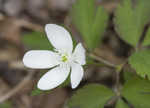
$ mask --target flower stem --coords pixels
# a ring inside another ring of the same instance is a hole
[[[108,61],[102,58],[91,53],[87,54],[92,58],[107,65],[111,67],[112,67],[116,68],[117,66],[115,64],[111,63]]]

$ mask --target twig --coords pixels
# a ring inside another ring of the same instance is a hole
[[[25,85],[29,83],[32,78],[32,76],[33,76],[35,72],[33,70],[32,72],[30,71],[26,77],[14,88],[12,90],[8,91],[9,92],[4,95],[0,97],[0,104],[7,100],[20,91]]]
[[[32,30],[37,31],[43,32],[44,31],[43,27],[37,24],[32,23],[28,21],[20,19],[16,19],[16,23],[18,26],[27,28]]]

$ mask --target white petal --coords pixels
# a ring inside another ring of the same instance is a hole
[[[61,66],[54,68],[48,72],[43,76],[42,77],[39,81],[37,86],[38,86],[39,89],[44,90],[49,90],[55,88],[59,85],[65,81],[68,76],[70,71],[70,67],[59,67]]]
[[[45,69],[53,67],[59,64],[58,59],[58,55],[57,57],[56,53],[49,51],[45,50],[41,51],[43,50],[31,50],[33,51],[29,51],[24,55],[23,60],[24,65],[27,67],[35,69]]]
[[[79,43],[76,47],[74,52],[73,55],[74,60],[78,63],[82,65],[84,65],[86,62],[85,50],[81,43]]]
[[[55,24],[48,24],[45,26],[45,30],[47,34],[48,38],[53,46],[57,49],[60,50],[69,51],[67,52],[72,52],[73,46],[71,36],[69,32],[64,28]]]
[[[83,75],[83,67],[80,65],[76,63],[75,62],[72,66],[71,75],[71,82],[72,88],[76,88],[79,84],[82,79]]]

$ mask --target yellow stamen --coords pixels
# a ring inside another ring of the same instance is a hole
[[[62,61],[65,62],[68,60],[67,56],[65,55],[63,56],[62,57]]]

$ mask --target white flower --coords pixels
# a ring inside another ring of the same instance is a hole
[[[46,69],[54,67],[54,68],[49,71],[44,75],[42,77],[39,81],[37,86],[38,86],[39,89],[44,90],[49,90],[55,88],[59,85],[63,83],[66,79],[71,71],[71,75],[70,73],[71,78],[71,82],[72,88],[76,88],[79,84],[82,79],[83,75],[83,69],[82,65],[84,65],[86,61],[85,60],[85,50],[80,42],[79,44],[78,44],[73,53],[73,45],[71,37],[68,31],[63,28],[63,27],[53,24],[47,24],[45,28],[48,38],[51,43],[55,49],[54,48],[54,53],[53,51],[45,50],[35,50],[29,51],[24,55],[23,62],[25,66],[30,68],[37,69]]]

